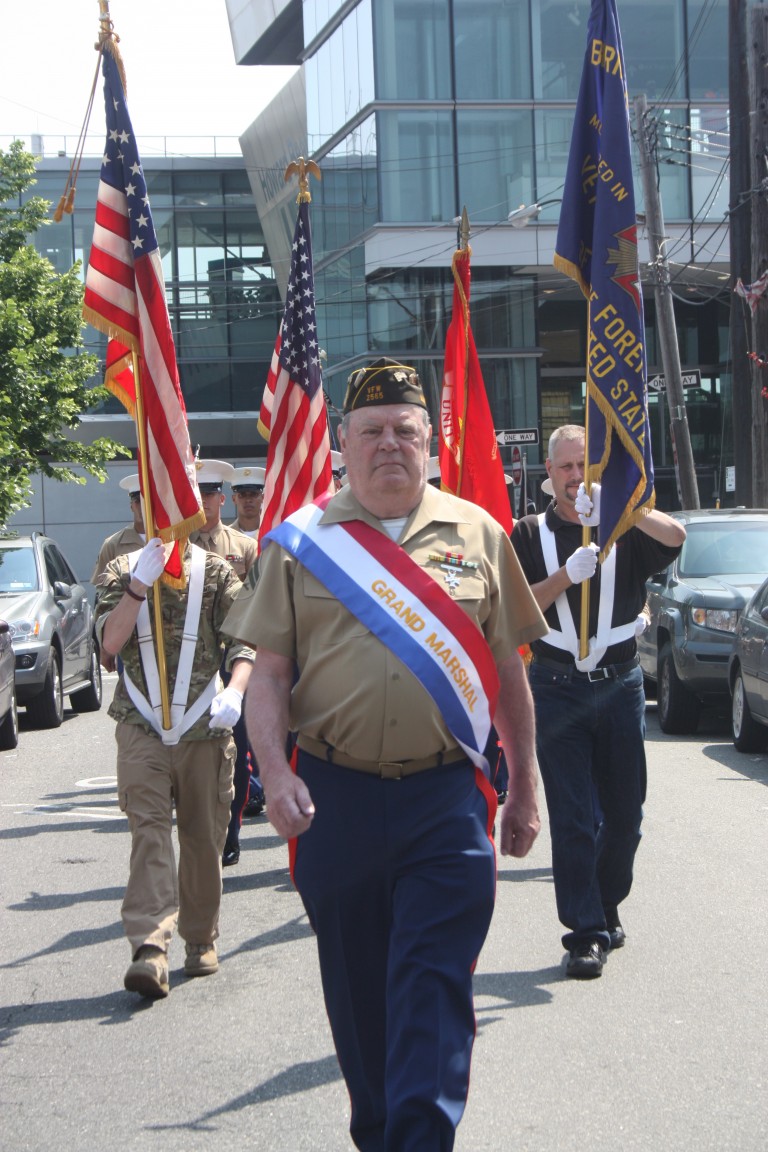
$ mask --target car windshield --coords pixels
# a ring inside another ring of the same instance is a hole
[[[22,592],[39,590],[38,576],[33,549],[25,547],[0,548],[0,593],[13,594]]]
[[[706,577],[710,576],[764,573],[768,571],[768,523],[746,522],[690,523],[686,525],[687,537],[683,547],[678,567],[679,574],[684,577]]]

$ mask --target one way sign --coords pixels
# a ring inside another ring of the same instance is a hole
[[[495,434],[498,445],[539,444],[539,436],[537,427],[532,429],[504,430],[497,430]]]
[[[682,373],[682,384],[683,388],[693,387],[697,388],[701,388],[701,374],[700,370],[697,369]],[[648,388],[656,392],[666,392],[667,388],[666,376],[663,374],[659,374],[648,380]]]

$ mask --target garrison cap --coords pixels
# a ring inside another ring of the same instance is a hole
[[[128,492],[131,500],[140,497],[140,478],[138,472],[122,478],[119,482],[119,486]]]
[[[345,466],[342,453],[336,450],[331,450],[330,454],[331,458],[332,473],[340,475]]]
[[[542,483],[541,488],[541,492],[546,495],[550,496],[554,496],[554,489],[551,480],[548,475]]]
[[[248,490],[254,490],[263,491],[266,473],[264,467],[250,465],[248,466],[234,468],[229,480],[233,492]]]
[[[343,407],[343,414],[356,410],[377,406],[403,404],[412,404],[427,409],[427,404],[419,377],[414,368],[400,363],[387,357],[383,357],[364,367],[358,369],[349,376]]]
[[[208,494],[222,491],[223,482],[230,479],[234,470],[233,466],[226,462],[218,460],[196,460],[195,464],[198,486],[202,494]]]

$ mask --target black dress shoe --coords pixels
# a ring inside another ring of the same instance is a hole
[[[566,968],[566,972],[569,977],[580,979],[591,979],[601,976],[605,960],[605,951],[597,939],[579,945],[570,951],[570,955]]]
[[[233,846],[229,844],[226,844],[222,856],[222,866],[225,867],[233,866],[238,864],[240,857],[240,849],[239,845]]]
[[[263,798],[258,796],[248,800],[242,812],[243,817],[257,817],[265,810],[265,802]]]
[[[624,946],[626,939],[626,935],[619,919],[618,912],[616,908],[605,909],[606,924],[610,937],[610,946],[611,950],[615,950]]]

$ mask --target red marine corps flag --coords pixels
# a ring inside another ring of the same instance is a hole
[[[493,423],[470,322],[470,264],[471,250],[468,245],[454,252],[452,263],[454,282],[452,319],[447,334],[440,410],[439,457],[443,489],[485,508],[510,535],[513,527],[512,513]]]
[[[141,162],[126,103],[122,64],[115,41],[108,35],[101,42],[107,133],[98,193],[94,234],[87,267],[83,318],[108,336],[105,384],[136,420],[142,493],[144,497],[148,535],[157,534],[165,541],[184,541],[192,530],[204,523],[167,306],[161,261]],[[179,544],[172,550],[162,579],[181,587],[184,581]]]
[[[332,472],[329,428],[323,388],[316,322],[307,171],[320,172],[312,161],[307,164],[302,160],[287,167],[286,179],[296,170],[300,181],[299,204],[283,318],[277,337],[259,416],[259,431],[269,443],[259,540],[292,513],[332,489]]]

